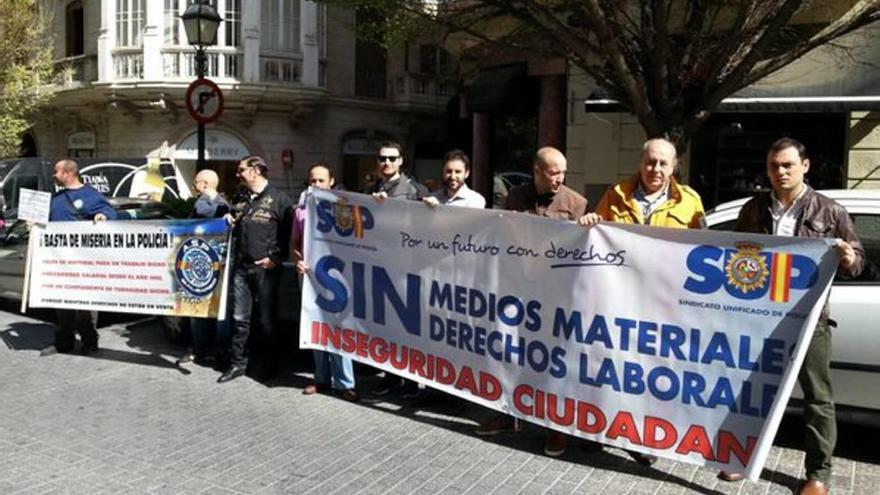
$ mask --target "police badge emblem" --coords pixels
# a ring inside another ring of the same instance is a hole
[[[345,198],[339,198],[334,207],[334,217],[336,226],[340,232],[345,232],[350,231],[353,227],[354,221],[351,207]]]
[[[210,244],[202,239],[196,238],[190,238],[183,242],[177,252],[175,267],[175,278],[184,291],[193,298],[202,298],[211,294],[219,281],[221,270],[220,256]]]
[[[769,275],[769,269],[765,257],[760,253],[761,245],[748,242],[742,242],[735,244],[739,251],[732,254],[726,264],[725,269],[728,283],[736,287],[744,294],[762,288],[766,285]]]

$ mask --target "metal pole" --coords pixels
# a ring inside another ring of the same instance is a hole
[[[197,124],[197,144],[198,148],[197,161],[197,165],[196,169],[200,171],[205,168],[205,124],[200,121]],[[197,75],[198,79],[203,79],[205,75],[205,67],[206,57],[204,48],[200,46],[197,49],[195,58]]]

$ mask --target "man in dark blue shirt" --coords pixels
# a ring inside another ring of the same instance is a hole
[[[96,221],[115,220],[117,216],[111,205],[100,193],[90,186],[83,184],[80,178],[77,163],[69,158],[55,162],[53,176],[57,185],[63,188],[53,195],[50,205],[49,221],[76,221],[89,220]],[[72,352],[75,346],[76,333],[80,334],[82,354],[89,354],[98,350],[97,312],[81,310],[56,309],[58,324],[55,333],[54,345],[41,350],[41,355]]]

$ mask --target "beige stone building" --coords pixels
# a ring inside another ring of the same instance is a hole
[[[357,40],[353,29],[357,21],[355,13],[306,0],[214,0],[222,19],[216,46],[208,49],[208,78],[220,85],[226,106],[219,120],[206,127],[206,166],[218,170],[225,190],[233,188],[235,161],[248,154],[262,154],[271,164],[270,177],[294,191],[300,189],[306,168],[314,161],[327,161],[337,168],[341,180],[351,189],[362,188],[365,175],[373,170],[376,145],[384,139],[395,139],[407,144],[410,167],[417,172],[434,167],[445,132],[443,114],[455,88],[447,82],[448,58],[437,46],[413,44],[388,52],[377,45]],[[186,177],[196,173],[196,124],[187,111],[184,98],[187,86],[195,79],[194,50],[188,45],[180,16],[189,0],[45,0],[45,8],[53,15],[56,67],[63,77],[50,104],[37,115],[27,144],[39,156],[154,157],[175,162]]]
[[[880,50],[875,41],[880,33],[880,27],[874,25],[852,33],[832,46],[817,49],[775,74],[727,99],[691,142],[682,167],[684,179],[698,189],[708,205],[747,196],[768,185],[765,178],[764,151],[773,140],[786,135],[805,141],[813,163],[809,178],[817,188],[880,188],[880,65]],[[636,169],[639,151],[646,134],[632,114],[608,111],[592,100],[600,93],[588,76],[575,70],[569,70],[567,149],[575,185],[588,192],[599,191],[608,185],[632,174]]]

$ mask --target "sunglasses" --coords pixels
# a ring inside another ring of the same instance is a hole
[[[400,158],[399,154],[398,156],[393,156],[379,155],[377,158],[379,162],[383,162],[387,161],[390,162],[394,162],[396,161]]]

